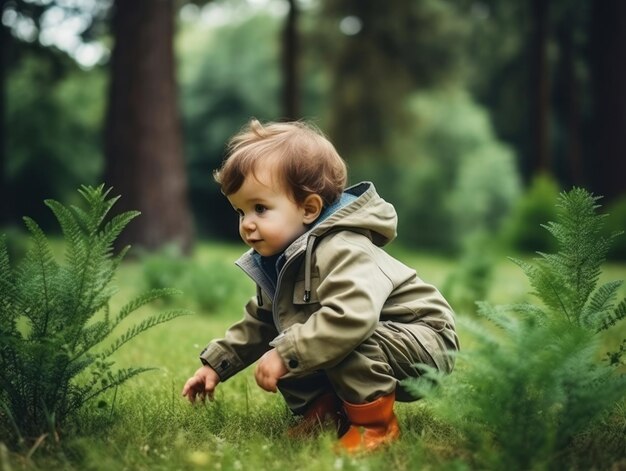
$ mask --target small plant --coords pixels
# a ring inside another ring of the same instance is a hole
[[[618,351],[607,353],[609,362],[600,360],[601,339],[599,333],[614,327],[618,321],[626,317],[626,299],[615,301],[621,281],[609,282],[598,286],[601,266],[614,235],[602,236],[603,216],[595,214],[597,199],[580,188],[560,195],[557,206],[557,221],[544,226],[556,239],[559,249],[555,254],[540,253],[533,264],[516,261],[523,269],[542,305],[526,304],[496,307],[479,302],[479,314],[487,320],[486,324],[467,319],[460,319],[479,341],[477,349],[460,355],[465,362],[454,375],[442,379],[429,370],[424,376],[431,381],[414,381],[407,384],[417,395],[432,393],[432,380],[445,383],[434,403],[440,412],[463,431],[479,467],[486,469],[562,469],[571,446],[576,436],[590,427],[605,414],[616,410],[616,404],[626,397],[626,377],[617,370],[624,352],[623,343]]]
[[[606,215],[597,215],[596,210],[600,207],[596,203],[599,198],[591,195],[583,189],[575,188],[571,192],[561,195],[557,204],[557,222],[551,222],[544,226],[556,239],[559,249],[558,253],[552,254],[541,253],[535,264],[529,264],[518,260],[514,260],[524,271],[529,279],[535,295],[546,305],[545,315],[564,320],[572,324],[595,332],[608,329],[626,316],[626,298],[616,305],[614,301],[623,280],[606,283],[596,289],[601,272],[601,268],[613,241],[622,232],[614,232],[607,236],[603,235],[603,225]]]
[[[64,265],[56,261],[48,239],[34,220],[24,217],[25,224],[30,233],[31,244],[17,268],[12,269],[4,236],[0,243],[0,441],[24,443],[50,432],[54,437],[64,420],[92,398],[151,368],[137,367],[114,369],[111,357],[121,346],[147,329],[185,314],[184,310],[172,310],[150,316],[113,338],[109,345],[102,344],[133,311],[170,292],[166,290],[149,291],[124,305],[116,315],[111,315],[108,302],[116,291],[110,282],[129,247],[114,255],[113,243],[127,224],[140,213],[132,211],[120,214],[104,222],[109,211],[119,197],[107,199],[109,190],[84,186],[79,191],[87,205],[86,210],[73,206],[68,208],[53,199],[44,202],[52,210],[62,229],[66,248]]]

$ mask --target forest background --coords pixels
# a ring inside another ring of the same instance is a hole
[[[124,240],[151,250],[173,242],[188,252],[196,239],[236,239],[236,217],[210,176],[223,159],[227,139],[253,117],[265,120],[309,119],[327,133],[350,166],[351,182],[373,179],[380,193],[396,206],[400,219],[400,243],[426,251],[458,252],[474,233],[502,234],[516,248],[531,250],[545,249],[540,223],[550,219],[556,193],[577,184],[605,197],[601,202],[612,215],[608,226],[620,229],[626,226],[626,60],[626,7],[621,1],[497,1],[441,0],[373,2],[352,1],[240,0],[220,1],[2,0],[0,91],[0,174],[3,227],[21,227],[21,216],[31,215],[46,229],[54,227],[53,219],[41,202],[45,197],[73,203],[80,185],[104,182],[122,196],[118,210],[139,209],[143,214],[128,227]],[[611,255],[625,256],[619,246]]]

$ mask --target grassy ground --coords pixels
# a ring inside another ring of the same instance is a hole
[[[116,359],[118,366],[155,366],[159,369],[143,374],[85,408],[79,420],[68,423],[59,439],[61,446],[55,446],[49,436],[37,446],[13,454],[0,447],[0,470],[21,469],[132,470],[281,470],[285,469],[312,470],[355,470],[472,469],[472,458],[459,446],[460,440],[454,430],[437,419],[424,401],[396,406],[404,434],[398,443],[375,455],[358,458],[350,458],[333,453],[333,437],[329,433],[312,440],[289,440],[283,433],[292,420],[279,395],[264,392],[255,385],[250,368],[218,387],[215,401],[191,406],[181,396],[182,385],[198,366],[198,351],[211,339],[222,335],[226,327],[239,318],[241,310],[230,307],[219,312],[196,312],[145,332],[118,351]],[[488,298],[494,302],[514,302],[528,297],[529,288],[521,271],[505,258],[497,266]],[[454,268],[456,261],[394,249],[397,255],[415,268],[423,279],[440,285]],[[120,292],[114,299],[113,313],[133,294],[143,290],[141,266],[137,261],[124,264],[117,278]],[[235,260],[242,250],[241,246],[203,245],[195,257],[203,264],[215,259]],[[603,278],[626,279],[626,265],[607,265]],[[174,304],[178,307],[196,308],[183,297]],[[459,335],[464,346],[472,346],[462,330]],[[233,307],[244,303],[244,299],[234,299]]]

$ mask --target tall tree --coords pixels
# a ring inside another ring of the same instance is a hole
[[[300,111],[299,70],[298,66],[299,48],[298,19],[299,14],[298,5],[296,0],[288,0],[289,11],[286,17],[282,35],[283,97],[283,107],[284,119],[293,120],[300,118]]]
[[[425,88],[450,78],[458,68],[461,49],[455,45],[462,44],[466,30],[455,6],[448,2],[407,2],[403,0],[393,0],[386,2],[354,0],[343,0],[335,2],[324,2],[322,9],[327,28],[320,31],[324,36],[324,50],[333,73],[330,95],[332,104],[330,133],[340,152],[356,155],[384,155],[390,139],[391,131],[406,124],[405,101],[408,94],[420,88]]]
[[[603,0],[592,2],[591,27],[591,49],[593,111],[594,121],[593,144],[590,148],[587,169],[591,173],[593,190],[610,200],[626,193],[625,177],[626,173],[626,61],[624,55],[626,48],[626,3],[622,0]]]
[[[106,182],[123,195],[119,205],[119,211],[135,208],[142,212],[142,216],[128,228],[122,243],[135,243],[152,250],[167,243],[176,243],[185,251],[189,250],[193,241],[192,219],[187,198],[187,183],[177,102],[173,48],[174,18],[174,0],[117,0],[114,4],[112,26],[115,43],[112,55],[110,91],[105,133]]]
[[[530,118],[531,138],[532,145],[530,158],[532,163],[532,174],[552,171],[549,130],[550,93],[548,56],[549,18],[549,0],[531,0],[531,19],[532,25],[530,43],[530,70],[531,110]]]

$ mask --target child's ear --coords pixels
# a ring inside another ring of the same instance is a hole
[[[319,216],[322,210],[323,206],[323,200],[319,195],[315,194],[309,194],[305,199],[302,205],[303,210],[304,208],[303,222],[306,224],[310,224],[316,220]]]

